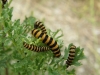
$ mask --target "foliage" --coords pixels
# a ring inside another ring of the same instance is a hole
[[[58,31],[53,32],[49,29],[46,31],[48,31],[48,35],[52,36],[58,43],[60,47],[62,53],[63,52],[65,53],[59,58],[55,58],[54,59],[53,54],[51,51],[36,53],[38,52],[33,52],[28,50],[23,47],[23,41],[25,41],[29,43],[32,43],[36,45],[40,45],[44,46],[44,44],[38,39],[34,38],[34,37],[29,35],[31,30],[34,28],[33,26],[36,20],[36,18],[31,16],[30,17],[26,17],[22,24],[21,22],[20,24],[20,19],[12,21],[12,16],[13,8],[8,8],[8,6],[6,6],[3,10],[0,5],[0,75],[3,75],[5,70],[8,71],[9,75],[33,75],[31,74],[38,75],[47,75],[45,74],[52,75],[75,75],[75,69],[73,69],[69,71],[66,69],[66,65],[65,61],[67,60],[69,51],[69,47],[73,44],[69,44],[68,48],[66,48],[63,50],[64,45],[63,44],[63,40],[62,42],[61,38],[63,35],[62,31],[60,30],[56,30]],[[78,66],[81,64],[78,61],[83,59],[84,58],[83,49],[82,49],[79,47],[77,47],[76,52],[76,56],[74,61],[72,65]],[[57,34],[60,33],[60,35]],[[7,75],[7,73],[5,74]],[[26,53],[28,54],[25,54]]]

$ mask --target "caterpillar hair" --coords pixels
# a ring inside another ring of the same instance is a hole
[[[75,54],[76,46],[72,45],[70,48],[69,54],[68,58],[66,62],[67,66],[68,69],[69,65],[70,67],[75,57]]]
[[[46,29],[43,23],[39,21],[36,21],[34,25],[34,27],[35,29],[40,28],[43,33],[47,34]]]
[[[41,31],[37,29],[33,29],[31,33],[32,33],[32,36],[33,34],[36,38],[40,38],[40,40],[48,46],[49,46],[52,51],[54,55],[54,57],[60,57],[61,55],[59,47],[56,41],[51,37]]]
[[[48,47],[46,47],[42,46],[44,47],[39,47],[32,44],[28,44],[25,42],[23,42],[23,46],[29,50],[37,52],[41,52],[46,51],[51,49]]]

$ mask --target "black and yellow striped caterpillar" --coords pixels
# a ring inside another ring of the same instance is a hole
[[[59,47],[56,41],[51,37],[41,31],[37,29],[33,29],[31,33],[32,33],[32,36],[33,34],[36,38],[40,38],[41,41],[50,47],[50,48],[54,54],[55,57],[60,57],[61,55]]]
[[[32,51],[38,52],[42,52],[45,51],[50,50],[49,47],[43,47],[45,46],[39,47],[32,44],[29,44],[25,42],[23,42],[23,46],[28,49]]]
[[[47,34],[46,29],[43,23],[39,21],[36,21],[34,25],[34,27],[35,29],[40,28],[43,33]]]
[[[5,3],[6,5],[7,0],[2,0],[2,8],[4,8]]]
[[[68,69],[69,65],[70,67],[75,57],[75,54],[76,46],[72,45],[70,48],[69,54],[68,58],[66,62],[67,66]]]
[[[49,47],[45,47],[43,46],[39,47],[35,45],[31,44],[27,44],[26,42],[23,42],[23,46],[28,49],[33,51],[40,52],[50,50],[50,48]],[[34,25],[34,27],[35,29],[40,28],[43,33],[47,33],[45,28],[42,22],[38,21],[36,21]]]

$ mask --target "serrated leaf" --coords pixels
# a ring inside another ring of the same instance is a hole
[[[23,59],[24,60],[19,60],[19,62],[17,62],[14,64],[14,68],[20,68],[24,66],[26,66],[24,65],[28,63],[28,61]]]
[[[48,67],[49,75],[54,75],[52,72],[52,71],[51,67]]]
[[[16,20],[14,23],[14,27],[16,27],[20,25],[20,19]]]
[[[8,50],[4,50],[0,51],[0,56],[5,56],[6,53],[6,55],[13,50],[9,49],[6,49]]]
[[[69,51],[65,46],[64,54],[64,58],[67,59],[68,57]]]
[[[10,8],[9,12],[8,12],[10,20],[11,20],[12,16],[13,7],[11,8]]]
[[[85,49],[81,49],[79,48],[78,47],[77,51],[76,55],[77,54],[75,58],[77,58],[77,60],[81,60],[81,59],[85,58],[83,51]]]
[[[53,74],[56,75],[60,75],[59,72],[55,71],[53,71]]]
[[[1,60],[0,63],[0,67],[6,67],[6,63]]]
[[[74,44],[71,44],[73,43],[69,44],[68,48],[65,47],[64,54],[65,52],[64,57],[66,59],[67,59],[69,54],[70,46]]]
[[[2,3],[0,1],[0,15],[1,17],[2,9]]]
[[[42,67],[44,59],[43,57],[40,62],[38,64],[38,70]]]

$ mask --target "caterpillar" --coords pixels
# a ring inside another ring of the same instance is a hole
[[[37,38],[41,38],[39,39],[48,46],[49,46],[52,51],[54,55],[54,57],[60,57],[61,55],[59,47],[56,41],[51,37],[41,31],[37,29],[33,29],[31,33],[33,35]]]
[[[6,5],[7,0],[2,0],[2,8],[4,8],[5,3]]]
[[[28,44],[25,42],[23,42],[23,46],[28,49],[32,51],[39,52],[50,50],[50,48],[48,47],[39,47],[32,44]]]
[[[75,54],[76,46],[72,45],[70,48],[69,54],[68,58],[66,62],[67,66],[68,69],[69,65],[70,67],[75,57]]]
[[[39,21],[36,21],[34,25],[34,27],[35,29],[40,28],[43,33],[47,34],[46,29],[43,23]]]
[[[32,50],[38,52],[46,51],[50,49],[49,47],[42,47],[44,46],[40,47],[36,46],[32,44],[28,44],[25,42],[23,42],[24,47],[30,50]],[[36,21],[34,25],[34,27],[35,29],[40,28],[42,32],[46,34],[47,33],[45,27],[42,22],[38,21]]]

